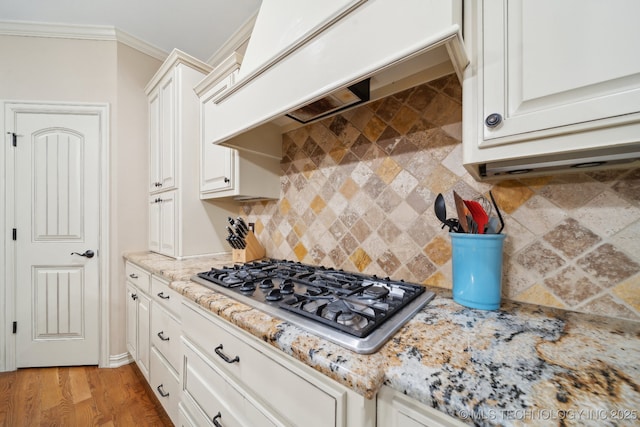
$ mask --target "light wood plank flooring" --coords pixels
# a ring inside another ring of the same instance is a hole
[[[90,426],[112,427],[125,426],[169,426],[173,425],[155,397],[136,365],[132,363],[115,369],[100,369],[94,366],[78,367],[30,368],[9,372],[0,373],[0,426],[6,427],[37,426],[83,427]]]

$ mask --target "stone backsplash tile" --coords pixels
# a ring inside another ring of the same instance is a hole
[[[247,203],[241,213],[256,224],[256,233],[270,256],[379,275],[451,289],[451,245],[446,232],[440,228],[432,209],[436,195],[443,192],[450,216],[454,216],[453,190],[467,200],[492,192],[504,213],[506,225],[503,280],[503,297],[547,306],[560,307],[640,321],[640,169],[607,171],[510,180],[492,184],[475,182],[462,166],[461,139],[462,130],[461,87],[453,74],[283,134],[282,191],[279,201]]]

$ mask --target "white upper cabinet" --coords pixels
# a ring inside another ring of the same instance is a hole
[[[465,72],[463,107],[465,111],[464,163],[475,176],[482,174],[480,165],[512,160],[525,157],[533,160],[508,162],[502,173],[521,170],[549,166],[549,155],[555,155],[554,160],[566,158],[568,168],[574,158],[576,162],[594,160],[603,153],[593,151],[614,146],[620,147],[640,141],[640,55],[635,54],[640,34],[637,18],[640,14],[640,2],[633,0],[614,0],[607,2],[596,0],[567,0],[559,2],[552,0],[486,0],[465,2],[465,44],[470,49],[472,64]]]
[[[211,71],[210,66],[178,50],[174,50],[146,87],[149,109],[150,167],[149,208],[149,250],[169,256],[179,258],[229,251],[223,237],[228,217],[236,215],[238,207],[230,204],[215,204],[204,202],[200,199],[199,169],[198,164],[200,156],[199,109],[200,102],[193,87]]]
[[[204,195],[232,188],[231,178],[233,173],[233,162],[234,150],[226,147],[219,146],[209,142],[209,137],[215,124],[213,120],[207,119],[213,106],[212,99],[232,86],[238,73],[242,57],[234,53],[208,75],[196,88],[196,92],[200,97],[201,140],[200,147],[200,191]]]
[[[175,73],[169,73],[159,84],[149,98],[150,152],[150,191],[161,191],[176,188],[176,127],[177,121],[175,95],[176,97]]]
[[[201,199],[222,198],[234,198],[240,200],[269,199],[278,199],[280,194],[280,164],[282,139],[278,128],[272,132],[254,133],[252,137],[255,143],[261,146],[267,145],[271,147],[271,155],[245,150],[239,150],[214,144],[212,140],[219,122],[215,120],[215,111],[217,107],[213,100],[222,93],[230,88],[235,82],[242,59],[240,55],[234,53],[220,64],[194,88],[200,100],[200,121],[201,125],[200,160],[199,174],[200,178],[200,195]]]

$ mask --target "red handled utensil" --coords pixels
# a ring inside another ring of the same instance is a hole
[[[477,225],[477,234],[484,234],[485,226],[489,219],[487,213],[479,202],[472,200],[464,200],[464,204],[469,210],[472,216],[474,221]]]

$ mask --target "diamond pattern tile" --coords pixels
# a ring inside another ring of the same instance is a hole
[[[455,216],[452,195],[453,189],[465,198],[474,198],[491,190],[504,214],[506,225],[503,277],[503,297],[540,305],[561,307],[625,318],[640,320],[640,169],[606,171],[509,180],[492,184],[475,182],[462,167],[461,135],[462,131],[461,89],[455,74],[436,80],[284,133],[280,200],[243,204],[240,213],[256,226],[256,234],[270,256],[381,275],[451,289],[451,250],[449,236],[440,226],[433,212],[433,203],[439,191],[445,195],[449,216]]]

